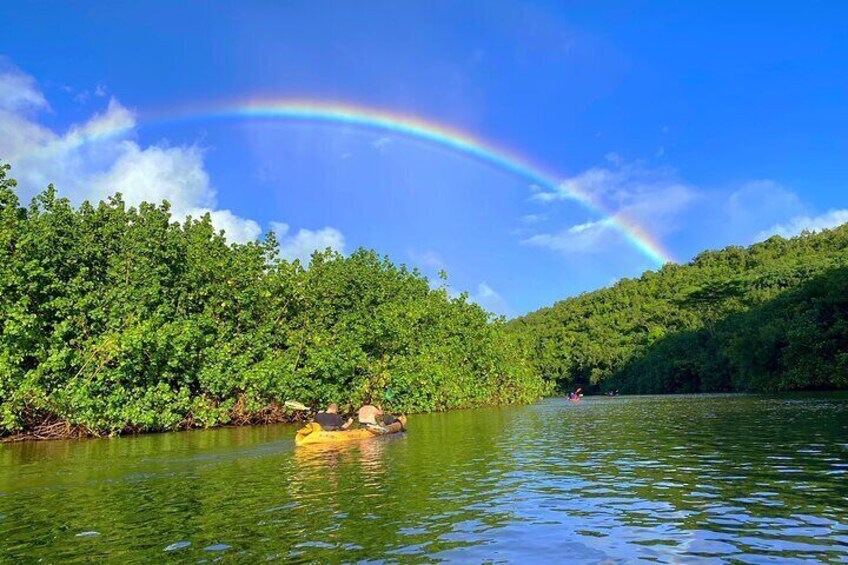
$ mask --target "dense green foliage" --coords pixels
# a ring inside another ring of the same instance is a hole
[[[54,426],[86,433],[156,430],[280,419],[282,401],[360,403],[369,396],[395,410],[420,411],[533,400],[545,392],[545,385],[528,364],[515,339],[504,330],[504,324],[464,297],[451,298],[444,289],[432,290],[426,278],[362,249],[347,257],[329,251],[314,254],[309,267],[280,259],[275,235],[250,244],[229,244],[213,227],[208,216],[176,223],[167,204],[130,207],[118,195],[96,206],[85,202],[76,209],[50,186],[27,207],[20,206],[7,166],[0,169],[0,435]]]
[[[735,247],[702,253],[687,265],[668,264],[657,272],[647,272],[639,279],[618,281],[613,287],[575,297],[511,322],[510,327],[533,352],[533,361],[538,372],[566,388],[580,385],[602,390],[618,389],[628,393],[735,391],[771,391],[848,388],[848,225],[814,234],[807,233],[789,240],[777,236],[747,248]]]

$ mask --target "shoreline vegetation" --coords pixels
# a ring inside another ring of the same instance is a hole
[[[415,413],[534,401],[557,390],[583,389],[589,394],[618,390],[623,394],[715,392],[775,392],[848,389],[848,225],[787,239],[777,236],[752,246],[704,252],[685,265],[671,264],[606,288],[574,297],[507,322],[468,300],[468,295],[451,296],[444,273],[437,289],[420,273],[363,248],[345,256],[329,250],[314,253],[308,266],[281,258],[274,233],[248,244],[230,244],[207,216],[176,221],[167,203],[129,206],[119,194],[95,205],[85,202],[75,208],[50,185],[27,206],[21,205],[7,164],[0,168],[0,441],[98,436],[300,421],[304,416],[283,406],[290,399],[318,408],[330,402],[354,406],[370,400],[396,412]]]
[[[625,279],[608,288],[573,297],[509,322],[508,327],[531,353],[530,361],[539,375],[568,391],[579,386],[596,393],[618,390],[623,394],[653,394],[715,392],[773,392],[848,390],[848,224],[833,229],[803,233],[791,239],[775,236],[746,248],[734,246],[718,251],[703,252],[686,265],[668,264],[657,271],[648,271],[637,279]]]
[[[494,317],[463,295],[451,297],[444,282],[434,289],[426,277],[363,248],[345,257],[330,250],[314,253],[308,266],[279,258],[279,245],[273,233],[248,244],[230,244],[213,226],[208,215],[176,222],[167,203],[130,206],[118,195],[96,205],[86,202],[75,208],[50,185],[25,208],[18,199],[8,165],[0,166],[0,440],[98,436],[231,425],[290,421],[299,417],[282,407],[287,399],[318,407],[330,402],[358,405],[370,399],[393,411],[411,413],[535,401],[551,389],[531,368],[517,338],[505,330],[505,320]]]

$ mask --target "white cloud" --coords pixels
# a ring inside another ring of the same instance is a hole
[[[527,224],[537,224],[541,222],[545,221],[546,217],[544,214],[527,214],[521,217],[522,223]]]
[[[0,110],[15,111],[42,109],[49,107],[46,100],[36,86],[35,79],[13,68],[5,66],[0,66]]]
[[[688,210],[701,196],[695,189],[687,185],[675,184],[648,186],[641,187],[644,191],[633,195],[627,204],[615,210],[615,215],[625,217],[635,221],[653,235],[665,235],[675,232],[683,226],[680,219],[682,213]]]
[[[121,192],[131,204],[136,205],[142,201],[155,202],[169,200],[175,213],[181,214],[196,208],[208,208],[214,205],[215,195],[210,187],[208,175],[204,169],[202,151],[196,147],[162,147],[154,146],[143,149],[133,142],[125,141],[119,147],[120,154],[107,171],[92,175],[88,181],[91,187],[87,196],[96,199],[103,199],[116,192]]]
[[[605,167],[594,167],[564,180],[552,190],[533,193],[531,199],[545,203],[587,199],[605,209],[612,211],[614,215],[624,215],[636,220],[642,219],[650,221],[667,220],[681,211],[697,199],[698,193],[695,188],[680,180],[675,170],[668,167],[649,168],[641,161],[626,161],[614,152],[605,156],[610,165]]]
[[[214,210],[206,208],[193,209],[188,210],[185,215],[190,215],[197,218],[209,213],[212,224],[216,229],[224,231],[226,236],[229,241],[239,243],[244,243],[255,241],[261,234],[262,230],[258,223],[253,220],[240,217],[229,210]]]
[[[556,233],[540,233],[524,239],[523,243],[544,247],[566,253],[607,251],[623,241],[619,232],[614,229],[615,218],[624,222],[634,222],[638,225],[650,227],[649,231],[655,236],[669,235],[681,228],[681,215],[691,207],[701,196],[698,190],[680,180],[675,170],[667,167],[650,168],[640,161],[627,161],[618,155],[612,153],[606,156],[609,166],[591,168],[564,180],[552,190],[532,194],[530,199],[549,205],[559,201],[589,201],[599,208],[609,211],[611,217],[571,226]]]
[[[280,256],[291,261],[298,259],[305,265],[309,265],[310,257],[314,251],[322,251],[328,248],[343,254],[345,250],[345,239],[343,234],[335,228],[327,227],[317,230],[301,229],[295,234],[289,235],[290,227],[287,223],[271,222],[271,228],[277,236],[280,246]]]
[[[557,200],[562,200],[574,198],[570,195],[567,195],[556,192],[539,191],[534,193],[531,198],[535,201],[542,203],[548,203],[553,202]]]
[[[591,168],[579,174],[564,180],[554,189],[550,191],[535,191],[531,198],[539,202],[548,203],[565,200],[579,200],[578,194],[586,194],[597,197],[603,195],[610,187],[620,184],[621,180],[614,172],[604,168]]]
[[[742,223],[761,221],[772,221],[797,215],[799,211],[804,211],[804,206],[800,198],[793,192],[774,181],[766,179],[748,181],[728,197],[728,211],[731,221]]]
[[[164,144],[142,147],[134,138],[136,120],[133,112],[112,98],[103,111],[59,134],[37,121],[37,111],[50,108],[32,78],[15,69],[0,69],[0,159],[12,163],[22,196],[31,196],[53,182],[63,195],[78,203],[84,200],[99,200],[120,191],[128,203],[136,205],[142,201],[158,202],[168,199],[175,217],[198,216],[208,212],[216,228],[224,230],[231,241],[242,242],[254,239],[262,232],[257,223],[216,207],[216,196],[204,167],[203,151],[195,146],[170,147]],[[105,95],[105,90],[98,89],[97,96]]]
[[[592,221],[581,224],[575,225],[566,230],[570,233],[575,234],[590,233],[597,230],[605,227],[609,222],[609,220],[604,220],[600,221]]]
[[[812,215],[799,196],[773,180],[762,179],[746,182],[727,197],[724,216],[717,219],[721,224],[721,231],[732,243],[747,244],[760,239],[762,233],[774,234],[777,227],[790,221],[794,218],[804,218]]]
[[[582,253],[595,252],[608,247],[615,243],[612,237],[614,233],[610,230],[612,219],[598,220],[572,226],[556,233],[548,233],[538,234],[525,239],[521,243],[545,248],[564,253]]]
[[[117,132],[128,132],[137,125],[134,113],[120,104],[116,99],[110,99],[105,112],[95,114],[86,122],[80,126],[73,126],[63,139],[69,144],[78,145],[90,138],[94,138],[95,142],[99,137],[107,138]]]
[[[775,235],[779,235],[788,238],[796,236],[805,231],[817,232],[839,226],[848,222],[848,209],[832,210],[817,216],[798,216],[785,223],[775,225],[768,229],[761,231],[755,238],[756,241],[761,241]]]
[[[499,315],[507,315],[509,310],[506,300],[497,292],[485,282],[478,284],[477,292],[469,296],[469,300],[478,304],[486,310]]]
[[[487,311],[499,315],[510,316],[510,308],[506,300],[485,281],[478,284],[475,292],[465,292],[468,301],[477,304]],[[431,278],[428,282],[431,290],[443,289],[451,299],[458,299],[464,293],[444,280]]]
[[[394,142],[393,138],[388,136],[384,136],[375,140],[372,144],[373,147],[381,151],[388,146]]]

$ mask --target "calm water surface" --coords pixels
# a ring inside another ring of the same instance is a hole
[[[292,426],[228,429],[104,440],[31,443],[0,447],[0,562],[136,563],[171,562],[394,562],[529,563],[550,561],[580,563],[652,562],[657,563],[848,563],[848,397],[831,395],[788,398],[721,396],[588,399],[578,405],[552,399],[530,407],[468,411],[411,417],[409,433],[332,449],[294,448]]]

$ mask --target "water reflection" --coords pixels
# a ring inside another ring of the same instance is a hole
[[[244,428],[106,440],[34,443],[0,447],[0,554],[11,560],[156,562],[225,558],[231,561],[358,562],[627,562],[639,559],[663,563],[764,562],[846,562],[848,555],[848,401],[845,397],[778,398],[716,396],[700,397],[589,399],[578,405],[553,400],[531,407],[468,411],[415,417],[407,434],[333,446],[293,447],[293,427]]]

